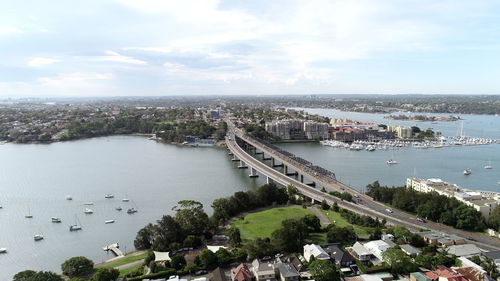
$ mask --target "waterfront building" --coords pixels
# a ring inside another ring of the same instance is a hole
[[[441,195],[449,197],[453,197],[467,205],[472,207],[482,214],[487,220],[496,207],[500,205],[500,193],[491,192],[464,190],[460,189],[458,185],[448,183],[440,179],[429,179],[407,178],[407,182],[406,186],[420,192],[436,192]]]
[[[312,121],[305,121],[303,125],[303,129],[306,139],[312,140],[313,139],[326,139],[328,138],[328,134],[329,126],[327,123],[320,123]]]
[[[407,138],[411,138],[413,134],[412,128],[407,126],[400,126],[390,125],[392,126],[388,126],[388,131],[393,132],[394,132],[396,137],[405,139]]]
[[[329,135],[328,133],[329,125],[326,123],[321,123],[313,121],[307,121],[296,119],[290,120],[275,120],[270,122],[266,122],[265,126],[265,130],[273,135],[273,136],[278,137],[284,140],[317,139],[327,139]]]

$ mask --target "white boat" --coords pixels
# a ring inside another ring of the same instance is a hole
[[[491,164],[491,162],[490,160],[488,164],[484,166],[484,169],[492,169],[493,168]]]
[[[105,198],[108,199],[114,198],[114,194],[109,193],[105,195]]]
[[[119,206],[115,208],[115,210],[120,211],[122,210],[122,207]]]
[[[0,248],[0,253],[7,253],[7,248]]]
[[[130,199],[126,197],[127,198],[123,198],[122,201],[125,202],[129,202],[130,200]]]
[[[94,203],[92,202],[85,202],[84,205],[94,205]]]
[[[68,195],[64,198],[67,200],[73,200],[73,199],[71,195]]]
[[[110,224],[115,222],[115,220],[107,220],[106,219],[105,224]]]
[[[4,206],[0,205],[0,209],[3,209],[3,207]]]
[[[85,208],[85,209],[84,213],[87,214],[93,214],[94,211],[93,210],[89,208]]]
[[[138,211],[134,208],[129,208],[127,211],[128,214],[132,214],[137,212]]]
[[[82,230],[82,228],[76,215],[75,216],[75,223],[74,225],[70,225],[69,230],[71,231],[75,231]]]
[[[35,234],[33,238],[34,238],[35,241],[39,241],[44,239],[44,236],[41,234]]]
[[[470,175],[472,172],[472,170],[470,169],[465,169],[463,172],[464,175]]]
[[[366,150],[372,152],[370,151],[375,151],[376,150],[375,146],[371,145],[368,145],[366,148]]]
[[[385,162],[389,165],[399,164],[398,163],[396,160],[390,159]]]
[[[25,215],[25,218],[33,218],[33,216],[30,211],[30,209],[28,206],[28,214]]]
[[[51,220],[53,223],[60,223],[63,221],[61,219],[56,217],[52,217]]]

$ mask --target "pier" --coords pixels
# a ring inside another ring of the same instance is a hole
[[[112,251],[117,257],[121,257],[124,256],[123,252],[119,249],[119,245],[118,243],[114,243],[104,247],[103,248],[104,251]]]

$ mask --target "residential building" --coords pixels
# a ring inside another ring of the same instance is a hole
[[[245,264],[241,263],[238,267],[232,269],[231,272],[231,280],[234,281],[252,281],[253,277],[254,277],[252,273]]]
[[[355,259],[348,253],[341,248],[340,244],[336,243],[332,244],[324,245],[323,248],[329,255],[332,260],[341,268],[348,267],[355,263]]]
[[[272,263],[259,261],[260,260],[256,259],[252,262],[252,271],[257,281],[272,281],[276,280],[275,271],[274,265]]]
[[[487,272],[480,266],[475,263],[464,257],[459,257],[459,261],[460,260],[462,265],[460,267],[453,269],[457,272],[463,275],[469,280],[472,281],[490,281],[491,279]]]
[[[306,261],[309,262],[311,258],[312,257],[313,257],[317,260],[326,260],[330,259],[330,257],[321,246],[314,244],[308,244],[303,246],[303,255]]]
[[[431,279],[424,274],[420,272],[412,272],[414,273],[410,273],[410,281],[432,281],[432,279]]]
[[[459,273],[454,271],[447,267],[440,265],[436,270],[431,273],[433,273],[438,276],[438,281],[469,281],[465,276]]]
[[[328,139],[329,135],[329,125],[326,123],[320,123],[312,121],[305,121],[303,125],[303,129],[306,139]]]
[[[300,278],[300,274],[298,270],[290,263],[281,263],[283,262],[275,264],[276,271],[278,272],[279,278],[282,281],[298,281]]]
[[[228,276],[224,270],[219,267],[218,267],[210,273],[210,281],[226,281],[231,280],[230,276]]]
[[[408,244],[402,244],[404,245],[400,245],[400,249],[406,254],[411,257],[414,258],[418,255],[421,254],[421,251],[418,249]]]
[[[266,122],[265,126],[265,130],[273,135],[273,136],[278,137],[284,140],[299,139],[304,139],[303,127],[304,121],[302,120],[275,120],[271,122]]]
[[[482,251],[474,244],[465,244],[461,245],[453,245],[448,247],[447,249],[447,253],[455,255],[459,257],[469,257],[481,255]]]
[[[394,132],[396,137],[405,139],[407,138],[411,138],[413,134],[413,131],[411,127],[405,126],[397,126],[391,125],[390,127],[389,125],[387,130],[390,132]]]
[[[370,251],[362,244],[360,242],[356,242],[352,247],[348,248],[347,249],[350,254],[356,259],[364,263],[366,263],[370,261],[372,257],[372,255]]]
[[[384,261],[382,254],[388,249],[392,247],[389,244],[382,240],[373,240],[375,241],[371,241],[364,244],[364,247],[372,254],[379,259],[379,260]]]
[[[440,247],[446,247],[454,245],[459,245],[466,244],[467,242],[464,238],[457,236],[454,235],[437,232],[431,231],[428,231],[424,232],[417,232],[418,235],[422,236],[422,237],[426,242],[430,244],[431,243],[436,245]]]

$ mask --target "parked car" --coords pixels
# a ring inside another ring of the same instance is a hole
[[[391,209],[387,208],[386,211],[390,213],[394,213],[393,212]]]
[[[422,223],[426,223],[426,221],[422,218],[418,218],[418,216],[416,220]]]

